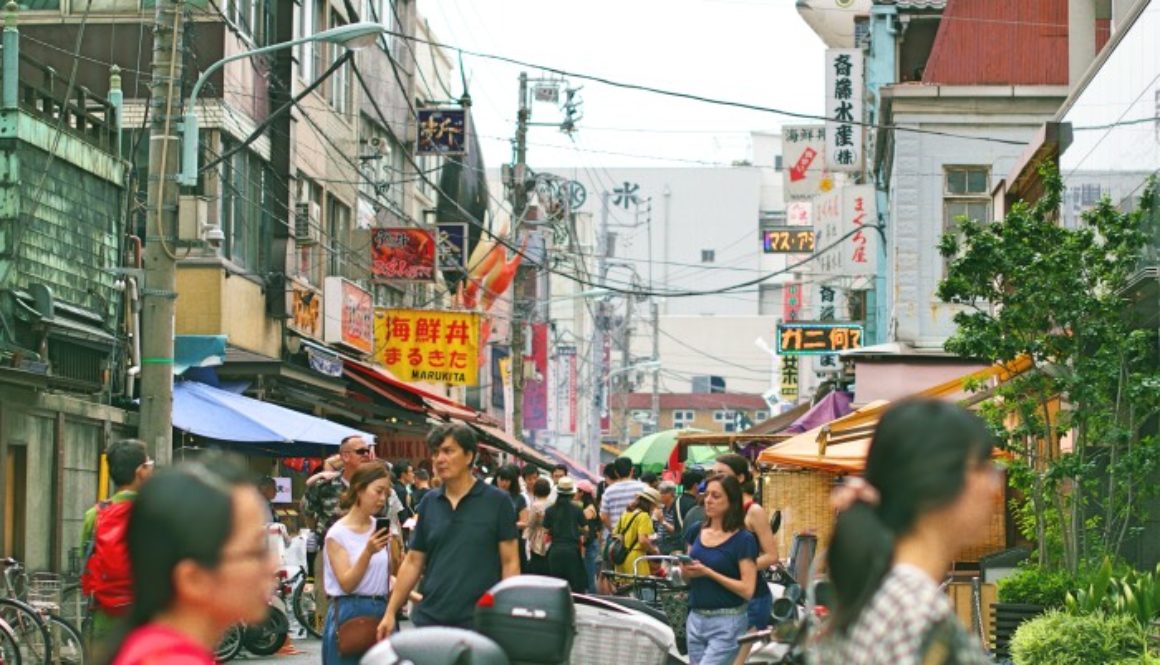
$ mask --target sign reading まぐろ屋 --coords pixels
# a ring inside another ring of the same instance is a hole
[[[378,361],[395,376],[405,381],[422,381],[460,385],[476,385],[478,381],[478,350],[480,323],[478,313],[429,310],[379,309],[375,310],[375,337]]]

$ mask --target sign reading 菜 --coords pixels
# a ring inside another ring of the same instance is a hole
[[[822,184],[825,174],[826,127],[821,125],[782,126],[782,154],[784,195],[787,201],[807,200],[822,191]]]
[[[374,333],[373,326],[374,308],[371,294],[359,286],[340,277],[331,276],[324,279],[324,342],[343,345],[362,353],[372,353],[374,349]]]
[[[417,123],[418,133],[416,154],[421,155],[460,155],[465,153],[467,136],[467,113],[464,108],[441,108],[421,109],[417,110]]]
[[[814,232],[811,228],[796,226],[774,226],[762,230],[762,236],[763,252],[767,254],[810,253],[814,252],[815,238]]]
[[[817,273],[833,276],[864,277],[873,276],[877,269],[877,217],[873,185],[844,186],[814,198],[813,209],[816,250],[819,254],[815,264]]]
[[[377,308],[374,317],[375,338],[378,361],[394,375],[405,381],[423,381],[464,385],[476,385],[478,381],[478,366],[476,361],[478,352],[480,322],[478,313],[429,310],[389,309]]]
[[[437,239],[433,231],[411,227],[373,228],[371,235],[372,264],[371,269],[373,278],[383,280],[429,281],[435,279]]]
[[[862,97],[863,75],[863,54],[861,49],[827,49],[826,54],[826,87],[825,166],[832,171],[855,172],[861,170],[863,155],[863,102]]]
[[[777,354],[782,355],[810,355],[833,354],[862,347],[863,328],[860,324],[844,323],[778,323],[777,328]]]

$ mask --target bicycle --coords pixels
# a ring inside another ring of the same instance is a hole
[[[285,583],[293,589],[290,596],[290,605],[294,616],[300,626],[311,636],[320,640],[322,636],[318,621],[322,618],[317,616],[315,589],[316,582],[313,577],[309,575],[307,570],[303,567]]]
[[[0,619],[11,631],[15,639],[22,662],[50,665],[83,665],[85,657],[82,635],[73,624],[60,616],[62,585],[60,576],[50,573],[37,573],[30,576],[16,559],[9,557],[1,560],[4,597],[0,597]]]
[[[648,562],[651,568],[654,563],[668,568],[662,568],[663,575],[645,575],[605,572],[604,575],[617,584],[616,598],[632,598],[642,606],[626,605],[633,609],[643,611],[670,626],[674,633],[680,653],[686,653],[686,621],[688,613],[688,586],[680,573],[680,561],[677,556],[665,555],[651,555],[641,557],[637,560]]]

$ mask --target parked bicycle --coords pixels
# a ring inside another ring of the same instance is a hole
[[[37,573],[29,575],[16,559],[10,557],[1,560],[3,587],[0,591],[0,621],[15,640],[19,661],[31,665],[42,663],[46,665],[83,665],[85,658],[83,640],[76,626],[60,616],[62,589],[61,577],[51,573]],[[4,630],[0,630],[0,644],[7,639]]]

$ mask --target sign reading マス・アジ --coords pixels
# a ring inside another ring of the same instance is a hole
[[[391,309],[377,308],[374,319],[376,357],[393,375],[405,381],[421,381],[459,385],[476,385],[478,381],[478,351],[480,323],[478,313],[430,310]]]
[[[796,226],[774,226],[762,230],[762,238],[763,252],[767,254],[783,254],[810,253],[814,252],[815,235],[812,228]]]
[[[851,323],[796,323],[781,323],[777,325],[777,354],[782,355],[808,355],[831,354],[861,348],[863,339],[863,325]]]

